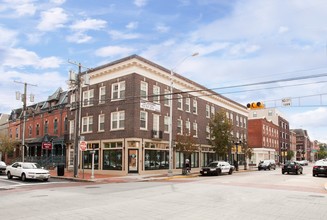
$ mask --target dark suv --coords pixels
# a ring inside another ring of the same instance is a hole
[[[269,170],[274,169],[275,171],[276,167],[276,164],[274,160],[262,160],[264,161],[260,161],[260,163],[258,164],[258,168],[259,172],[261,170]]]
[[[291,173],[300,174],[304,173],[303,172],[303,167],[297,162],[291,161],[289,161],[285,163],[282,168],[282,174],[288,173],[287,174]]]

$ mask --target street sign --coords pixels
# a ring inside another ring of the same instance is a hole
[[[46,149],[51,150],[52,148],[52,143],[50,142],[42,142],[42,149]]]
[[[282,101],[282,105],[285,106],[291,106],[291,101],[292,103],[291,98],[283,98]]]
[[[80,141],[79,147],[81,151],[85,151],[87,148],[87,142],[85,141]]]

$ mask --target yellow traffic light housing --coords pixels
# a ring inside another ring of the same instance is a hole
[[[251,102],[253,103],[248,103],[247,106],[247,108],[254,109],[261,109],[265,108],[265,104],[264,106],[263,102]]]

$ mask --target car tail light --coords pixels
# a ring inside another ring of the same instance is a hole
[[[319,166],[314,166],[313,169],[317,169],[318,167]]]
[[[294,167],[296,170],[298,168],[296,164]]]

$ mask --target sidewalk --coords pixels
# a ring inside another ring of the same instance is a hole
[[[65,176],[58,176],[57,170],[55,169],[56,170],[51,170],[49,171],[51,176],[51,178],[64,179],[80,182],[105,182],[110,183],[117,182],[115,183],[132,182],[139,182],[146,181],[161,180],[166,179],[168,180],[174,178],[188,178],[200,176],[198,172],[189,174],[187,175],[177,174],[172,175],[174,176],[168,176],[168,174],[146,174],[142,175],[136,174],[130,174],[123,176],[116,175],[102,174],[94,174],[94,176],[92,179],[91,173],[87,172],[79,171],[77,177],[74,177],[74,172],[69,170],[65,170],[64,175]]]

